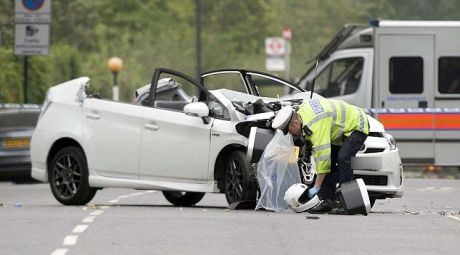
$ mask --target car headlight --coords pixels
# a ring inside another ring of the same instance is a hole
[[[392,150],[396,149],[396,142],[392,135],[388,134],[390,133],[385,133],[385,131],[383,134],[390,146],[391,151]]]

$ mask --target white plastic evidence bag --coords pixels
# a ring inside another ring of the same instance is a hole
[[[294,145],[293,138],[291,134],[284,135],[281,130],[277,130],[274,136],[265,149],[257,166],[257,178],[259,185],[261,194],[255,210],[263,208],[272,211],[279,212],[288,208],[288,206],[284,200],[284,196],[287,189],[296,183],[301,183],[300,173],[297,162],[299,150]]]

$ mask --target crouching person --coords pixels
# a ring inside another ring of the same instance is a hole
[[[336,189],[338,183],[340,184],[348,182],[354,179],[353,171],[351,168],[351,158],[354,157],[364,143],[369,132],[369,126],[367,117],[363,109],[349,104],[343,101],[321,98],[316,98],[305,101],[299,108],[297,112],[291,107],[287,106],[281,109],[275,117],[272,123],[273,128],[282,130],[284,134],[288,133],[298,136],[303,136],[312,143],[313,156],[316,164],[316,171],[317,175],[313,187],[308,190],[308,199],[318,195],[321,200],[319,204],[307,211],[311,213],[326,213],[332,210],[337,200]],[[338,169],[334,168],[336,160],[338,165]]]

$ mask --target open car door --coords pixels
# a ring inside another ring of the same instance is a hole
[[[200,94],[207,95],[207,90],[201,85],[187,75],[168,69],[161,68],[155,70],[150,89],[148,102],[144,117],[144,125],[141,142],[140,179],[149,179],[161,181],[180,181],[192,183],[205,183],[207,179],[212,119],[208,117],[209,109],[204,102],[199,102]],[[181,85],[181,89],[187,94],[189,99],[166,98],[156,94],[158,81],[163,78],[169,78]]]

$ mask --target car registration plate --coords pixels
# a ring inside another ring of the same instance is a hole
[[[18,149],[29,148],[30,144],[30,138],[7,138],[2,141],[2,148],[9,149]]]

